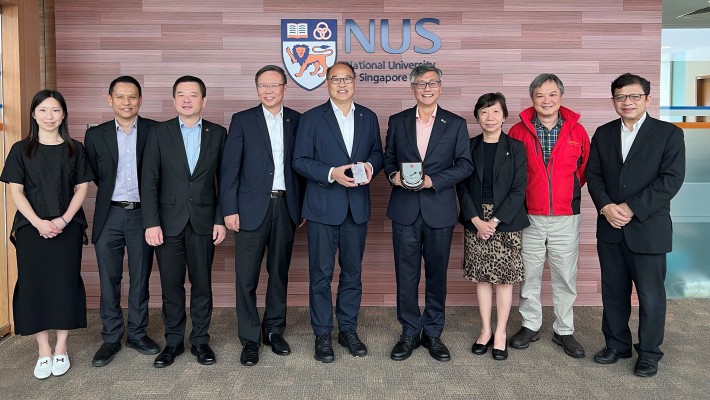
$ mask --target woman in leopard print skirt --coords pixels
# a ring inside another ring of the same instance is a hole
[[[474,114],[484,133],[469,140],[475,168],[471,176],[456,185],[461,208],[460,219],[465,228],[464,261],[463,269],[465,277],[477,283],[477,295],[482,322],[480,334],[471,349],[474,354],[485,354],[489,346],[493,346],[492,355],[495,360],[504,360],[508,357],[506,327],[512,301],[513,284],[523,280],[523,271],[521,251],[522,231],[529,223],[524,206],[524,197],[527,179],[526,164],[526,154],[522,143],[507,136],[502,130],[502,125],[508,114],[504,95],[498,93],[486,93],[479,98],[474,108]],[[491,317],[494,285],[496,293],[497,321],[495,332],[491,329]]]

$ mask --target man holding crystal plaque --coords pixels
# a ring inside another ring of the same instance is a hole
[[[367,348],[357,335],[356,330],[362,294],[361,270],[368,224],[371,214],[369,181],[382,169],[382,147],[378,122],[375,113],[353,101],[356,74],[349,63],[337,62],[327,70],[326,81],[330,100],[304,113],[300,120],[293,157],[293,168],[307,180],[302,215],[308,222],[309,272],[309,298],[311,309],[311,324],[315,337],[315,360],[327,363],[335,361],[331,333],[333,326],[331,285],[334,273],[335,256],[337,251],[340,271],[335,310],[339,329],[338,342],[355,357],[367,355]]]
[[[393,188],[386,215],[392,220],[394,254],[397,285],[397,317],[403,328],[401,336],[391,353],[391,359],[401,361],[411,356],[413,350],[422,345],[429,349],[430,356],[439,361],[449,361],[450,352],[440,338],[444,326],[447,271],[453,230],[457,222],[457,213],[455,185],[473,172],[466,120],[437,106],[437,102],[442,89],[442,71],[428,63],[415,67],[410,74],[411,89],[416,101],[416,106],[391,116],[389,120],[384,158],[384,169]],[[418,303],[418,288],[420,279],[422,255],[424,257],[426,284],[425,310],[421,314]]]

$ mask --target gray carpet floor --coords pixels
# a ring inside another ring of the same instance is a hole
[[[665,356],[659,365],[659,374],[652,378],[639,378],[633,375],[635,357],[604,366],[593,362],[592,355],[604,345],[601,329],[601,307],[576,307],[575,312],[576,336],[587,351],[587,358],[574,359],[564,354],[561,348],[551,341],[553,315],[551,307],[545,307],[541,340],[524,350],[510,349],[510,359],[501,362],[493,360],[490,355],[476,356],[470,352],[471,345],[478,333],[480,318],[476,307],[449,307],[443,339],[452,352],[452,360],[444,363],[433,360],[423,348],[417,349],[411,359],[401,362],[390,361],[389,353],[400,332],[395,309],[380,307],[362,308],[358,332],[369,348],[368,357],[354,358],[335,342],[336,362],[323,365],[313,359],[313,341],[307,307],[289,308],[289,322],[285,336],[293,348],[290,356],[278,356],[262,346],[259,365],[248,368],[239,363],[240,346],[236,338],[236,325],[234,308],[214,309],[210,343],[218,356],[217,365],[201,366],[187,350],[170,368],[156,369],[152,367],[154,356],[144,356],[124,346],[110,365],[99,368],[91,367],[92,356],[101,344],[99,310],[90,310],[88,318],[89,328],[71,332],[68,351],[73,366],[66,375],[41,381],[34,378],[33,369],[37,357],[35,337],[10,337],[0,342],[0,398],[7,399],[369,399],[585,399],[590,398],[637,399],[710,399],[710,383],[708,342],[710,329],[710,300],[669,300],[666,325]],[[152,309],[148,334],[162,343],[162,325],[159,309]],[[511,314],[508,332],[510,337],[519,328],[520,318],[515,307]],[[631,322],[633,332],[638,324],[635,314]]]

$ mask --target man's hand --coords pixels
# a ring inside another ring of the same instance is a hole
[[[626,202],[619,204],[619,207],[621,207],[627,215],[629,218],[629,220],[632,219],[635,214],[634,213],[630,208]]]
[[[610,225],[616,229],[620,229],[624,226],[631,221],[632,213],[629,216],[622,206],[612,203],[610,203],[603,207],[602,210],[604,216]]]
[[[352,164],[347,164],[349,165],[345,165],[338,167],[332,169],[331,178],[336,182],[343,186],[348,187],[355,187],[359,186],[355,183],[355,179],[345,175],[345,171],[349,170],[352,166]]]
[[[214,241],[214,244],[217,245],[224,241],[226,237],[226,230],[225,226],[221,225],[214,225],[213,228],[213,233],[212,237]]]
[[[433,183],[431,179],[428,175],[425,175],[424,178],[424,182],[421,188],[419,189],[426,189],[431,188],[433,187]]]
[[[147,228],[145,232],[145,240],[149,245],[154,247],[159,246],[163,244],[163,235],[162,230],[160,226],[155,227]]]
[[[233,214],[224,217],[225,224],[226,228],[236,232],[239,232],[240,223],[239,214]]]
[[[402,186],[401,182],[401,178],[400,171],[397,171],[392,178],[391,182],[393,186]]]

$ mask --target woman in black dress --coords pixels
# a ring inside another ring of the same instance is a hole
[[[460,220],[465,227],[464,260],[463,270],[465,277],[477,283],[477,296],[482,322],[480,334],[472,347],[472,353],[485,354],[489,346],[493,345],[492,355],[495,360],[507,359],[506,328],[512,301],[513,284],[523,279],[523,271],[521,249],[522,231],[529,223],[524,205],[524,197],[527,179],[526,154],[522,143],[507,136],[502,130],[502,125],[508,113],[504,96],[499,93],[486,93],[479,98],[474,108],[474,114],[484,133],[469,140],[475,168],[471,176],[458,184],[457,189],[461,209]],[[494,333],[491,327],[491,318],[494,286],[496,293],[497,325]]]
[[[13,144],[0,179],[8,184],[10,193],[18,211],[14,219],[11,237],[17,252],[18,278],[14,291],[13,308],[16,334],[35,335],[40,355],[33,372],[38,379],[62,375],[71,367],[67,353],[67,338],[70,329],[86,327],[86,294],[80,273],[82,244],[87,244],[85,231],[87,223],[81,206],[93,176],[86,161],[82,144],[69,138],[66,103],[59,91],[43,90],[36,94],[32,100],[29,137]],[[49,329],[56,330],[56,344],[53,351],[49,341]]]

